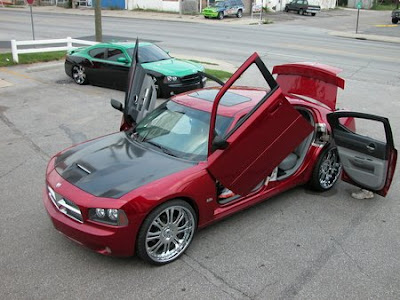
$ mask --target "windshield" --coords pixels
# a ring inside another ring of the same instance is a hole
[[[136,126],[136,132],[133,134],[137,141],[150,144],[161,151],[173,156],[195,161],[203,161],[207,159],[208,139],[208,135],[210,123],[210,113],[183,106],[172,101],[167,101],[149,114]],[[217,116],[216,131],[217,135],[225,134],[232,121],[230,117]]]
[[[225,6],[225,2],[223,1],[216,1],[215,3],[210,6],[219,7],[224,7]]]
[[[138,59],[139,63],[146,63],[158,61],[162,60],[171,59],[171,58],[168,53],[167,53],[159,47],[153,44],[149,44],[151,45],[140,46],[138,53]],[[130,57],[132,57],[133,52],[134,48],[129,48],[128,51]]]

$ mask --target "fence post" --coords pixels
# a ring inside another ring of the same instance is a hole
[[[68,51],[72,49],[72,44],[71,37],[67,37],[67,45]]]
[[[17,63],[19,62],[17,48],[16,40],[11,40],[11,45],[12,55],[13,61]]]

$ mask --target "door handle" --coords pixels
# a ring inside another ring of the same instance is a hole
[[[374,151],[376,147],[375,148],[375,144],[372,143],[366,146],[366,147],[368,151],[373,152]]]

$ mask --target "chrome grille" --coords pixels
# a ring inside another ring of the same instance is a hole
[[[81,223],[83,223],[82,215],[80,210],[78,206],[76,204],[69,200],[56,193],[50,186],[47,186],[48,191],[48,195],[55,206],[58,210],[66,215],[72,219]]]
[[[188,76],[181,77],[181,80],[182,84],[187,85],[191,84],[195,84],[200,83],[201,79],[201,76],[198,74],[192,74],[190,75],[186,75]]]

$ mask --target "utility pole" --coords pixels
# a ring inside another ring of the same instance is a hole
[[[94,0],[95,4],[95,31],[96,41],[98,42],[102,42],[102,29],[101,10],[101,0]]]

